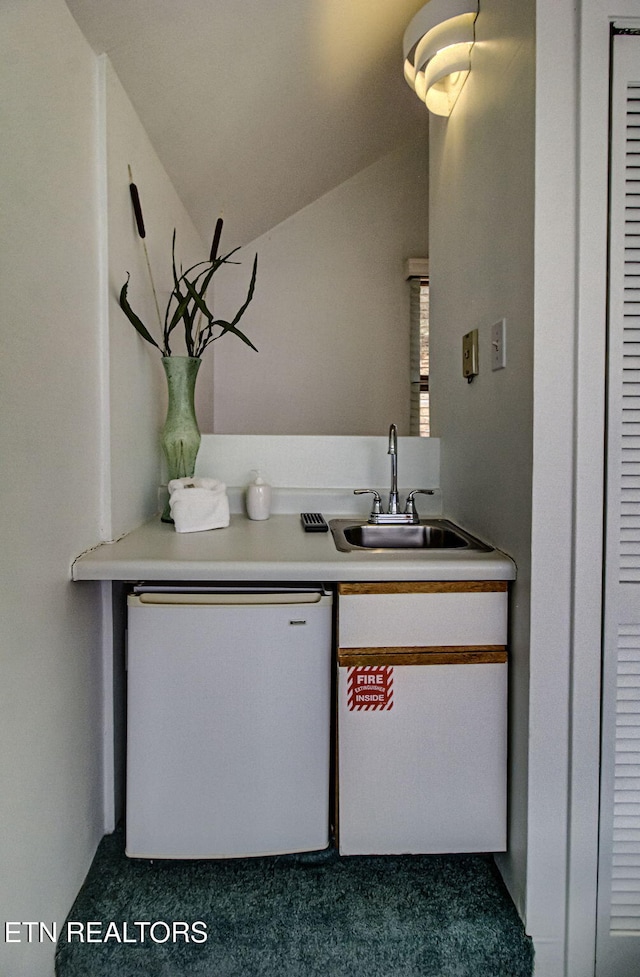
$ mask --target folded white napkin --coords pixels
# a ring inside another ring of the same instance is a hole
[[[229,503],[225,484],[217,479],[192,477],[171,480],[168,485],[170,496],[170,508],[176,532],[196,532],[227,527],[230,522]]]

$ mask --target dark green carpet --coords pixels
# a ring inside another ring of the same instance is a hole
[[[68,918],[72,922],[94,921],[93,937],[104,938],[113,920],[122,939],[124,920],[129,923],[128,938],[139,938],[140,929],[131,928],[134,921],[205,922],[208,939],[204,943],[180,942],[154,943],[145,932],[145,943],[121,944],[114,936],[106,942],[67,942],[65,928],[58,943],[56,977],[288,977],[506,977],[531,977],[533,950],[491,859],[483,856],[390,856],[341,858],[333,851],[320,854],[222,861],[131,861],[123,855],[123,836],[118,832],[103,839],[86,881]],[[167,931],[161,924],[153,932],[162,940]]]

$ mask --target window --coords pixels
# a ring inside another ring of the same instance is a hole
[[[429,411],[429,279],[425,276],[410,278],[410,319],[411,351],[410,358],[411,382],[410,432],[412,435],[429,436],[430,432]]]

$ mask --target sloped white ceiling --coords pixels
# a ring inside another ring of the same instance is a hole
[[[417,128],[426,131],[427,113],[403,80],[402,37],[405,27],[424,0],[67,0],[68,7],[96,53],[107,53],[173,183],[206,242],[220,213],[225,217],[225,247],[245,244],[414,136]]]

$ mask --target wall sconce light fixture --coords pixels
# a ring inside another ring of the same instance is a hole
[[[449,116],[470,71],[470,52],[474,42],[474,26],[478,11],[478,0],[430,0],[412,19],[405,32],[403,45],[405,62],[404,71],[407,82],[432,113],[443,116]]]

